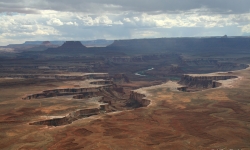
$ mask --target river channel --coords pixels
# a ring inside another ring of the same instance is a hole
[[[146,75],[145,74],[146,71],[154,70],[154,68],[149,68],[149,69],[136,72],[135,75],[140,76],[148,76]]]

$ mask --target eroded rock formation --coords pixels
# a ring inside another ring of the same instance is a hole
[[[89,95],[89,94],[98,92],[109,89],[112,89],[116,87],[116,85],[115,84],[111,85],[106,85],[99,87],[81,88],[74,88],[60,89],[48,90],[44,91],[41,93],[34,94],[24,97],[23,100],[35,99],[51,97],[60,96],[70,95],[83,94]]]
[[[71,95],[75,99],[86,99],[84,100],[95,97],[101,98],[97,101],[101,104],[99,108],[77,110],[70,113],[64,117],[60,118],[56,118],[45,120],[30,123],[30,125],[40,125],[55,126],[66,125],[71,123],[76,120],[94,115],[97,115],[101,113],[124,110],[133,108],[144,107],[148,106],[151,102],[149,100],[145,99],[145,95],[133,91],[129,94],[124,91],[123,87],[119,86],[115,83],[119,82],[120,83],[129,82],[129,78],[124,74],[116,74],[112,76],[107,77],[108,80],[104,80],[103,77],[106,77],[106,73],[104,76],[102,74],[99,78],[103,80],[96,80],[88,82],[90,84],[97,85],[99,86],[94,86],[74,88],[57,89],[47,90],[40,93],[29,95],[23,98],[23,100],[38,99],[59,96],[66,96]],[[95,75],[90,74],[89,75],[81,76],[79,77],[88,78],[94,77],[97,78]]]
[[[196,75],[198,76],[187,75],[183,75],[181,79],[178,83],[182,85],[185,85],[185,87],[178,88],[178,90],[183,91],[190,91],[190,89],[194,89],[192,90],[196,91],[200,89],[204,89],[215,88],[221,86],[221,83],[217,81],[220,80],[225,80],[235,78],[237,78],[237,76],[215,76],[217,75],[211,76],[202,76]]]
[[[106,98],[111,99],[115,98],[116,99],[120,99],[121,95],[125,94],[122,87],[118,87],[116,85],[110,86],[110,88],[91,88],[93,89],[85,92],[83,92],[77,95],[73,96],[74,99],[81,99],[95,97],[99,96],[103,96],[103,99],[101,101],[103,102]]]
[[[69,124],[76,120],[87,117],[100,114],[100,110],[106,109],[108,107],[103,107],[103,106],[99,108],[86,109],[80,110],[78,110],[70,113],[66,116],[61,118],[57,118],[46,120],[30,123],[28,124],[33,125],[40,125],[55,126],[59,126]]]
[[[70,124],[74,121],[79,119],[84,118],[102,113],[110,112],[114,111],[119,110],[119,104],[117,106],[117,103],[122,103],[118,99],[122,100],[129,105],[128,103],[134,107],[132,108],[144,107],[148,106],[150,104],[150,100],[145,99],[145,95],[134,91],[131,91],[130,95],[128,99],[122,99],[120,96],[124,93],[123,88],[112,85],[108,89],[107,86],[95,88],[88,89],[86,89],[90,91],[86,91],[80,94],[74,96],[74,98],[79,99],[81,99],[93,97],[102,96],[101,100],[98,102],[101,102],[99,108],[95,108],[78,110],[75,111],[70,113],[64,117],[60,118],[56,118],[45,120],[29,123],[31,125],[41,125],[54,126],[58,126]],[[68,92],[72,92],[74,93],[78,91],[74,89],[60,89],[63,91],[52,90],[51,96],[53,96],[61,92],[64,92],[68,94]],[[39,96],[41,95],[37,94],[33,96]],[[47,96],[50,94],[46,95]],[[121,109],[122,110],[125,108]]]
[[[90,84],[101,85],[114,84],[113,81],[106,80],[102,80],[100,81],[96,81],[90,82]]]
[[[140,107],[145,107],[149,105],[150,104],[150,100],[147,100],[145,95],[143,94],[137,93],[139,92],[131,91],[130,96],[130,98],[128,99],[132,100],[133,103],[133,100],[140,105],[138,106]],[[131,101],[130,102],[131,104]]]
[[[81,99],[101,96],[101,99],[99,100],[100,104],[100,108],[96,108],[77,110],[75,111],[70,113],[66,116],[61,118],[57,118],[46,120],[30,123],[30,125],[38,125],[57,126],[69,124],[76,120],[94,115],[99,115],[97,114],[104,113],[119,110],[119,105],[123,105],[116,102],[119,101],[121,96],[124,94],[123,88],[122,87],[118,87],[114,84],[109,84],[111,85],[106,85],[99,87],[90,88],[70,89],[64,89],[45,91],[41,94],[35,94],[31,96],[26,97],[26,99],[33,98],[41,98],[51,96],[55,96],[67,94],[68,95],[74,95],[73,98],[77,99]],[[78,91],[80,93],[76,95],[75,95]],[[114,101],[115,103],[116,104],[112,105]]]

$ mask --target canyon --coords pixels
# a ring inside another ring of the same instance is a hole
[[[140,90],[135,91],[131,90],[128,98],[123,98],[125,93],[123,88],[116,85],[113,81],[109,80],[101,80],[87,81],[84,86],[90,86],[86,84],[97,85],[94,87],[71,88],[47,90],[40,93],[29,95],[21,99],[24,99],[22,100],[41,99],[51,97],[64,96],[68,96],[72,95],[72,98],[77,99],[83,99],[97,97],[101,97],[99,101],[100,103],[100,108],[85,109],[77,110],[70,113],[64,117],[60,118],[54,118],[49,120],[45,120],[31,123],[28,124],[33,125],[38,125],[57,126],[66,125],[71,123],[79,119],[84,118],[91,116],[100,114],[102,110],[103,111],[108,112],[121,111],[130,107],[133,106],[137,108],[142,107],[146,107],[150,104],[151,100],[147,99],[146,95],[139,92]],[[227,71],[226,73],[200,74],[195,74],[183,75],[181,79],[178,83],[182,87],[177,87],[178,91],[189,92],[193,92],[212,88],[216,88],[221,86],[220,80],[226,80],[230,79],[239,78],[237,76],[229,75],[220,75],[223,74],[228,74]],[[122,98],[123,102],[125,99],[125,105],[121,105],[122,109],[113,104],[117,101],[121,101]],[[126,77],[127,84],[129,79],[123,74],[115,76],[121,78],[125,76]],[[233,72],[228,72],[231,74]]]
[[[250,86],[249,74],[250,54],[249,37],[203,37],[201,38],[173,38],[139,39],[107,41],[100,40],[96,42],[107,44],[101,47],[89,40],[89,46],[82,41],[49,41],[27,42],[22,45],[9,45],[8,47],[13,49],[16,53],[1,53],[0,60],[0,148],[4,150],[17,149],[161,149],[249,149],[250,130],[249,126]]]
[[[125,94],[123,87],[115,85],[115,82],[122,83],[129,83],[129,79],[123,74],[117,74],[112,77],[111,80],[103,80],[110,76],[106,74],[83,74],[80,79],[83,84],[77,85],[80,88],[70,88],[58,89],[46,90],[40,93],[28,95],[22,98],[22,100],[42,100],[46,98],[60,97],[60,99],[67,97],[72,96],[73,99],[78,100],[84,100],[93,98],[98,99],[99,108],[91,108],[76,110],[68,114],[64,117],[58,118],[54,118],[47,120],[45,120],[29,123],[31,125],[39,125],[56,126],[60,126],[70,124],[74,121],[84,118],[103,113],[126,110],[127,109],[142,107],[146,107],[150,102],[149,100],[143,99],[146,96],[132,91],[126,94],[130,96],[124,96]],[[67,79],[75,80],[75,76],[69,77],[71,75],[66,75]],[[90,80],[89,75],[93,78]],[[59,79],[64,79],[63,77]]]

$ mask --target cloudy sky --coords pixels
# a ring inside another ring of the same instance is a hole
[[[119,39],[142,38],[169,37],[189,37],[212,36],[222,36],[226,34],[229,36],[250,36],[250,0],[0,0],[0,45],[6,45],[10,43],[21,43],[30,40],[83,40],[106,39]]]

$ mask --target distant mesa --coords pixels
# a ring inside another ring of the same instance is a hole
[[[64,49],[65,48],[71,48],[82,49],[86,49],[86,47],[82,45],[83,44],[79,41],[66,41],[63,45],[58,48],[60,48]]]
[[[114,42],[113,40],[99,39],[97,40],[92,40],[84,41],[80,41],[84,46],[89,47],[105,47],[113,43]],[[44,45],[43,42],[49,42],[52,44],[50,45],[55,45],[60,46],[64,44],[66,42],[64,41],[26,41],[26,42],[22,44],[18,44],[21,45]],[[14,45],[12,44],[11,44],[9,45]]]
[[[43,41],[41,45],[47,45],[45,46],[50,45],[51,45],[53,44],[49,41],[44,41],[44,43]]]
[[[82,44],[80,41],[66,41],[62,46],[55,48],[50,48],[46,50],[46,52],[55,53],[59,53],[57,52],[63,53],[61,52],[66,53],[77,53],[82,52],[86,50],[88,50],[86,49],[88,48],[83,45]]]
[[[190,38],[186,37],[178,38],[167,38],[145,39],[141,39],[119,40],[115,40],[113,44],[107,46],[107,49],[112,50],[123,52],[131,52],[134,54],[140,54],[142,50],[143,51],[148,53],[152,53],[171,52],[185,52],[190,51],[188,52],[201,51],[208,51],[213,52],[220,53],[223,51],[229,52],[230,51],[235,51],[235,49],[248,50],[250,47],[250,38],[242,37],[229,37],[226,35],[219,37],[221,38],[216,37],[212,37]]]
[[[226,35],[222,36],[222,38],[229,38],[227,37],[229,36]]]

